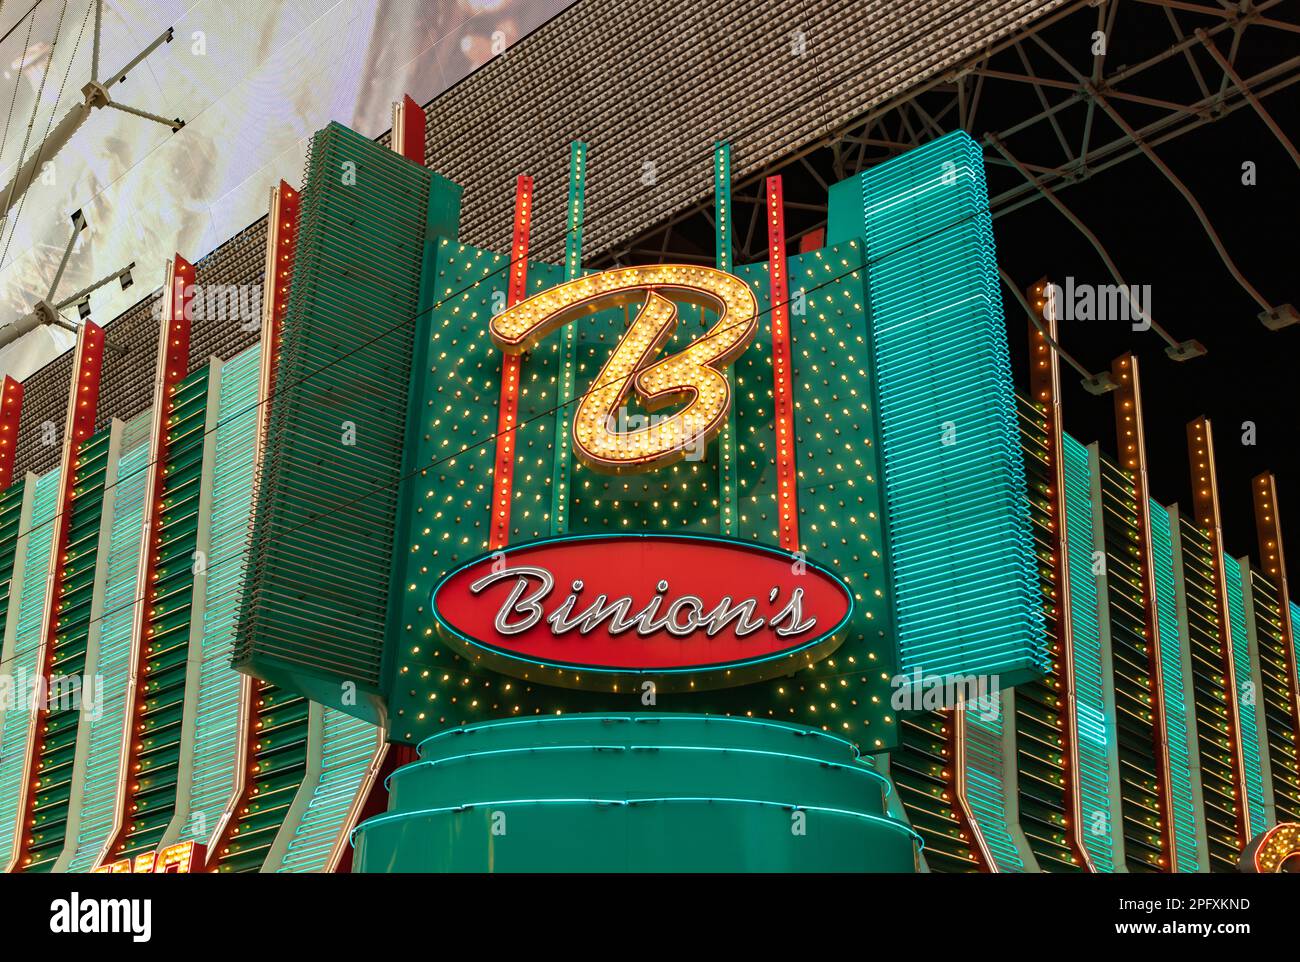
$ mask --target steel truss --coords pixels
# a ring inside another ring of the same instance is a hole
[[[1281,19],[1282,8],[1296,8],[1293,0],[1204,3],[1179,0],[1082,0],[1059,9],[996,47],[733,185],[738,263],[765,257],[763,183],[776,173],[817,186],[806,199],[786,202],[793,243],[825,226],[825,191],[830,184],[954,130],[965,129],[984,144],[993,217],[1001,217],[1046,198],[1085,235],[1121,286],[1121,274],[1100,241],[1060,197],[1065,189],[1137,157],[1147,157],[1185,198],[1230,273],[1261,308],[1260,320],[1273,329],[1297,321],[1294,308],[1270,303],[1237,266],[1195,195],[1159,157],[1157,147],[1242,109],[1254,110],[1300,168],[1300,153],[1268,112],[1264,100],[1300,81],[1300,24]],[[712,264],[711,200],[688,210],[643,235],[606,260],[613,263],[675,260]],[[1176,361],[1199,355],[1204,350],[1194,341],[1179,342],[1153,322]],[[1127,64],[1113,64],[1120,40],[1126,53],[1139,48],[1142,58]],[[1097,31],[1104,35],[1106,53],[1093,52]],[[1294,38],[1295,57],[1278,54]]]

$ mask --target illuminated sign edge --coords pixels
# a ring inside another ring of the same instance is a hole
[[[533,665],[549,671],[596,674],[613,678],[646,679],[681,675],[716,676],[721,673],[742,670],[782,659],[788,659],[820,646],[826,647],[825,657],[842,645],[844,632],[856,612],[856,605],[851,588],[835,573],[815,561],[801,558],[801,563],[818,572],[842,592],[847,604],[844,616],[831,628],[818,633],[814,638],[798,646],[745,660],[656,669],[614,668],[540,661],[471,637],[449,624],[439,613],[437,595],[456,575],[499,554],[576,541],[587,542],[640,539],[712,543],[762,553],[789,560],[792,553],[771,545],[720,536],[646,532],[611,532],[590,534],[576,534],[531,540],[480,554],[445,573],[429,594],[430,609],[439,634],[454,645],[459,642],[481,651],[491,659],[507,662],[513,665]],[[699,685],[694,690],[739,686],[753,681],[741,679],[726,685]],[[584,687],[551,679],[539,682],[566,688]],[[804,664],[793,671],[801,670],[810,665]]]

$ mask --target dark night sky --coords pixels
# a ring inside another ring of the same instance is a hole
[[[1294,573],[1300,569],[1300,324],[1274,333],[1258,322],[1259,307],[1231,276],[1185,198],[1148,158],[1139,155],[1072,185],[1055,188],[1062,199],[1101,240],[1128,284],[1151,286],[1151,315],[1178,340],[1199,339],[1208,355],[1181,364],[1170,360],[1156,331],[1134,332],[1127,321],[1065,322],[1060,330],[1063,345],[1093,372],[1108,370],[1113,359],[1130,350],[1140,359],[1152,497],[1191,512],[1186,423],[1208,415],[1214,428],[1225,547],[1234,557],[1258,555],[1250,480],[1264,469],[1277,475],[1285,547]],[[1300,303],[1296,237],[1300,227],[1300,167],[1251,107],[1234,97],[1241,107],[1155,148],[1157,154],[1195,194],[1240,270],[1273,306]],[[1040,199],[993,221],[1000,267],[1025,287],[1042,277],[1099,285],[1115,283],[1086,238],[1046,200]],[[1103,69],[1107,77],[1161,55],[1175,40],[1164,9],[1147,3],[1122,4]],[[795,237],[824,223],[825,184],[837,180],[830,149],[823,147],[781,166],[787,204],[787,231]],[[1066,429],[1079,440],[1116,454],[1113,396],[1091,396],[1080,387],[1078,374],[1063,364]],[[1015,128],[1042,109],[1032,85],[1000,82],[988,85],[971,128],[974,137]],[[1243,31],[1234,68],[1247,78],[1300,56],[1300,34],[1252,24]],[[1176,55],[1120,84],[1119,92],[1188,105],[1203,97],[1184,58]],[[1092,70],[1091,39],[1097,13],[1086,7],[1045,28],[1042,36],[1082,74]],[[1006,138],[1018,160],[1050,167],[1065,157],[1051,127],[1042,121]],[[1220,17],[1180,10],[1175,17],[1208,87],[1217,92],[1222,72],[1190,31],[1223,22]],[[1002,290],[1016,381],[1024,389],[1027,381],[1027,318],[1005,285]],[[698,212],[674,227],[673,248],[708,261],[713,251],[713,223]],[[1300,83],[1265,97],[1264,105],[1291,141],[1300,144]],[[1030,39],[1020,45],[1041,76],[1069,82],[1069,75]],[[1077,149],[1086,106],[1079,99],[1057,112],[1071,149]],[[1164,110],[1111,97],[1134,128],[1167,116]],[[990,195],[1024,183],[1022,174],[989,164]],[[1116,137],[1120,131],[1097,109],[1091,144],[1095,147]],[[1300,0],[1290,0],[1268,11],[1278,21],[1300,22]],[[990,66],[1015,73],[1022,69],[1016,54],[1002,50]],[[902,141],[909,135],[890,113],[877,129]],[[1055,108],[1073,96],[1073,91],[1047,87],[1044,95]],[[1256,164],[1256,186],[1242,185],[1243,162]],[[1255,424],[1255,446],[1242,445],[1243,421]],[[957,116],[928,101],[950,131]],[[651,230],[641,246],[657,250],[662,237]],[[759,190],[752,179],[744,185],[744,203]],[[1217,45],[1226,52],[1231,31],[1224,30]],[[766,259],[760,243],[750,259]]]
[[[1212,419],[1226,548],[1232,555],[1257,557],[1250,480],[1266,468],[1276,472],[1285,545],[1294,581],[1300,565],[1300,325],[1271,333],[1256,319],[1260,308],[1230,275],[1187,201],[1148,159],[1140,156],[1062,191],[1060,197],[1099,236],[1128,283],[1152,285],[1152,316],[1177,339],[1197,338],[1208,348],[1208,356],[1179,364],[1164,356],[1164,341],[1153,331],[1135,332],[1123,321],[1063,322],[1060,342],[1090,370],[1108,370],[1112,359],[1129,349],[1139,357],[1144,393],[1148,456],[1152,497],[1191,510],[1185,424],[1202,413]],[[1300,169],[1252,108],[1246,107],[1156,149],[1158,154],[1193,191],[1243,274],[1273,304],[1300,304],[1297,233],[1300,224]],[[1043,275],[1103,285],[1113,281],[1084,236],[1049,204],[1041,200],[994,222],[1000,262],[1017,281],[1028,284]],[[1116,452],[1112,396],[1094,397],[1079,387],[1077,374],[1063,365],[1066,429],[1082,442],[1100,441],[1104,450]],[[1300,143],[1300,88],[1293,87],[1267,98],[1264,104],[1291,141]],[[1018,381],[1025,370],[1026,340],[1018,308],[1004,289]],[[1300,54],[1300,37],[1276,34],[1275,62]],[[1257,186],[1242,185],[1242,163],[1256,163]],[[1242,423],[1256,423],[1256,445],[1242,445]]]

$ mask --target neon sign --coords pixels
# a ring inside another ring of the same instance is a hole
[[[1238,865],[1240,871],[1249,873],[1276,874],[1300,871],[1300,823],[1278,823],[1255,838],[1242,852]]]
[[[497,315],[488,327],[492,341],[509,355],[516,356],[534,348],[542,338],[578,318],[609,307],[641,303],[638,313],[578,405],[572,430],[575,455],[592,469],[615,474],[650,470],[681,460],[687,451],[700,449],[721,430],[732,403],[730,384],[722,370],[748,348],[758,329],[757,302],[746,284],[732,275],[711,268],[677,265],[665,265],[614,269],[568,281],[526,299]],[[663,294],[719,312],[714,325],[682,351],[654,362],[654,358],[677,329],[677,305]],[[655,411],[685,401],[684,407],[672,415],[631,431],[613,429],[618,413],[634,390],[646,410]]]
[[[151,852],[101,865],[93,869],[93,873],[120,874],[124,873],[145,874],[186,874],[201,870],[206,861],[206,845],[190,840],[166,847],[155,853]]]
[[[552,539],[484,556],[452,572],[433,589],[432,602],[443,637],[469,657],[515,677],[567,687],[625,691],[651,681],[659,692],[729,687],[788,674],[814,664],[837,648],[854,606],[848,588],[831,573],[780,550],[722,539],[664,535],[614,535]]]

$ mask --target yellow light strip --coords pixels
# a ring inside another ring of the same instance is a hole
[[[758,328],[757,305],[750,288],[737,278],[712,268],[678,265],[655,265],[611,270],[569,281],[533,296],[499,314],[489,325],[490,338],[508,355],[518,355],[535,347],[547,335],[575,319],[606,308],[641,303],[640,311],[578,405],[572,431],[575,455],[592,469],[614,474],[649,470],[682,460],[688,450],[704,447],[721,430],[732,402],[730,386],[721,369],[735,360],[752,342]],[[653,362],[676,328],[677,306],[665,295],[718,312],[714,325],[682,351]],[[633,390],[649,412],[684,401],[684,408],[635,431],[621,431],[612,426]]]

